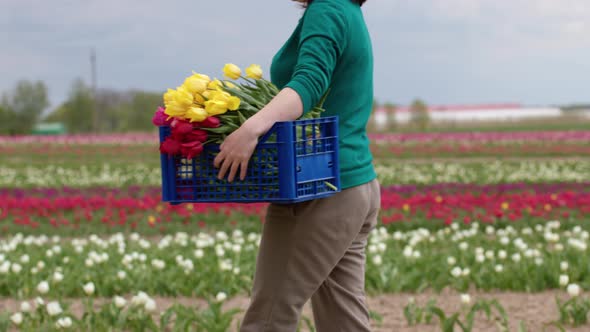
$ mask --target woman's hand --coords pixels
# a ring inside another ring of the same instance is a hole
[[[239,168],[241,181],[245,178],[249,161],[258,142],[258,138],[266,133],[271,128],[273,124],[279,121],[290,121],[299,118],[303,112],[303,106],[302,101],[298,93],[294,90],[290,88],[285,88],[278,93],[267,105],[241,125],[237,130],[224,139],[223,143],[220,146],[220,152],[214,160],[214,166],[220,169],[218,175],[218,179],[223,179],[229,169],[228,181],[232,183]]]
[[[220,168],[218,175],[219,180],[223,179],[228,171],[229,169],[228,181],[232,183],[237,173],[239,167],[240,171],[240,180],[244,180],[246,176],[249,161],[258,142],[258,138],[259,136],[252,124],[247,122],[242,125],[242,126],[226,137],[220,147],[220,151],[214,160],[214,165],[216,168]]]

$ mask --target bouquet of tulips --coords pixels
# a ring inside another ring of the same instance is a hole
[[[209,144],[221,144],[226,137],[241,126],[244,122],[271,101],[279,92],[278,88],[270,82],[264,79],[261,66],[254,64],[246,68],[244,77],[240,68],[233,64],[226,64],[223,69],[223,74],[227,80],[211,79],[206,75],[193,72],[191,76],[187,77],[181,85],[175,89],[169,89],[163,96],[165,107],[159,107],[154,115],[152,121],[155,126],[171,126],[171,133],[160,145],[160,152],[172,156],[181,156],[187,159],[191,159],[199,155],[203,150],[203,146]],[[306,114],[304,118],[317,118],[323,110],[321,107],[324,97],[319,104],[310,112]]]

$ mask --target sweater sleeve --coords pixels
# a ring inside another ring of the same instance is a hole
[[[307,113],[316,106],[329,87],[332,79],[332,75],[339,58],[346,46],[348,25],[347,18],[341,3],[333,0],[315,0],[307,8],[303,18],[303,23],[299,39],[297,63],[290,81],[286,86],[296,91],[302,100],[303,106],[303,114]]]

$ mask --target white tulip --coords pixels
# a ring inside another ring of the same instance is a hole
[[[216,239],[220,241],[224,241],[228,240],[228,235],[224,232],[221,231],[216,233]]]
[[[71,318],[66,316],[67,317],[65,317],[58,319],[57,324],[55,324],[59,327],[66,328],[68,328],[72,326],[72,322]]]
[[[469,294],[461,294],[461,301],[463,304],[467,304],[471,303],[471,298]]]
[[[569,265],[567,261],[563,261],[560,263],[560,267],[561,271],[567,271],[569,269]]]
[[[21,263],[25,264],[29,263],[30,259],[29,255],[25,254],[23,255],[22,255],[20,259]]]
[[[510,242],[509,238],[505,236],[504,236],[500,238],[500,243],[503,245],[508,245]]]
[[[6,274],[8,273],[10,269],[11,263],[7,261],[4,261],[0,266],[0,274]]]
[[[156,302],[152,299],[150,298],[145,302],[144,307],[147,312],[153,312],[155,311],[157,306],[156,307]]]
[[[451,275],[456,278],[460,277],[462,274],[462,270],[461,268],[456,266],[457,267],[454,267],[451,271]]]
[[[31,311],[31,306],[29,302],[25,301],[26,302],[22,302],[20,306],[20,310],[27,313]]]
[[[37,263],[37,267],[40,271],[41,270],[45,267],[45,263],[42,261],[38,261]]]
[[[555,244],[555,250],[558,251],[563,251],[564,249],[564,247],[562,243],[559,243]]]
[[[453,256],[449,256],[447,259],[447,264],[452,266],[456,264],[456,260]]]
[[[91,282],[89,282],[84,285],[83,284],[83,289],[86,294],[87,295],[89,296],[94,294],[95,290],[95,285]]]
[[[521,259],[521,257],[519,253],[516,253],[512,255],[512,260],[515,262],[519,262]]]
[[[373,264],[377,266],[380,266],[381,265],[383,261],[382,262],[382,257],[379,255],[375,255],[372,259]]]
[[[569,276],[567,275],[560,275],[559,280],[559,282],[560,286],[564,287],[568,285],[569,283]]]
[[[569,284],[567,287],[567,291],[569,295],[573,297],[577,297],[579,295],[581,290],[580,289],[579,285],[575,284]]]
[[[404,258],[405,257],[411,257],[413,253],[413,251],[412,247],[408,246],[406,246],[403,251]]]
[[[47,305],[47,311],[50,316],[55,316],[61,314],[63,311],[59,303],[54,301],[53,302],[49,302]]]
[[[17,263],[13,263],[11,269],[13,273],[18,274],[21,272],[22,268],[22,266],[21,265]]]
[[[543,260],[541,257],[536,257],[534,261],[535,264],[539,266],[543,264],[544,261]]]
[[[483,263],[485,260],[485,256],[483,255],[479,255],[479,253],[476,257],[476,262],[481,263]]]
[[[254,233],[249,233],[247,239],[250,242],[256,242],[258,239],[258,234]]]
[[[367,247],[369,248],[367,248],[369,253],[373,254],[377,252],[377,246],[373,244],[372,244]]]
[[[55,273],[54,271],[53,280],[56,282],[61,282],[63,280],[64,276],[63,274],[57,271]]]
[[[49,285],[47,281],[41,281],[37,286],[37,291],[42,294],[45,294],[49,292]]]
[[[464,276],[468,276],[470,273],[470,269],[468,268],[464,268],[462,271],[462,275]]]
[[[194,252],[194,256],[199,259],[203,257],[204,257],[204,251],[201,249],[196,249]]]
[[[117,275],[118,279],[122,280],[126,278],[126,272],[122,270],[121,270],[117,272]]]
[[[10,320],[16,325],[18,326],[22,323],[23,319],[23,317],[22,313],[18,312],[17,312],[10,316]]]
[[[459,249],[463,251],[467,250],[468,246],[469,245],[465,242],[461,242],[459,245]]]
[[[123,308],[126,304],[127,303],[125,299],[123,297],[119,296],[115,296],[113,301],[116,307],[119,308]]]
[[[223,257],[225,255],[225,251],[221,245],[216,245],[215,250],[217,256],[219,257]]]
[[[35,303],[39,306],[41,306],[45,305],[45,304],[44,300],[40,297],[36,297],[35,299]]]
[[[494,257],[495,256],[494,251],[490,250],[487,250],[485,253],[485,257],[490,260],[492,260]]]
[[[502,265],[501,264],[497,264],[496,266],[495,264],[495,271],[499,273],[503,272],[504,269]]]
[[[501,259],[506,259],[507,257],[507,252],[504,250],[500,250],[498,253],[498,257]]]
[[[216,299],[218,302],[222,302],[226,300],[227,298],[227,294],[223,292],[219,292],[216,296]]]
[[[145,305],[145,304],[150,297],[144,292],[143,291],[139,291],[137,295],[132,298],[131,302],[135,305]]]

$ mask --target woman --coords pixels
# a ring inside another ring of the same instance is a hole
[[[258,256],[251,301],[241,326],[241,331],[265,332],[295,331],[304,305],[311,298],[316,328],[319,332],[334,331],[370,331],[369,316],[365,301],[364,284],[365,248],[369,232],[375,227],[380,204],[380,193],[366,134],[366,126],[373,104],[373,61],[371,43],[360,7],[366,0],[293,0],[302,3],[306,10],[292,35],[274,57],[271,68],[271,80],[282,90],[273,100],[232,134],[226,138],[214,163],[219,169],[218,177],[232,181],[240,170],[239,177],[244,180],[249,160],[260,136],[267,132],[275,122],[294,120],[309,111],[328,90],[324,116],[339,115],[339,133],[341,192],[327,198],[287,205],[269,204]]]

